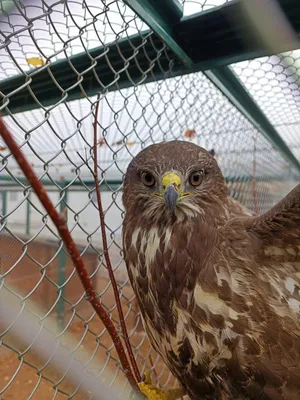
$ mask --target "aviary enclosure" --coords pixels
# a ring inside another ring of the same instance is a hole
[[[4,123],[28,161],[27,175],[22,161],[1,125],[0,154],[0,399],[83,399],[126,398],[145,370],[150,371],[154,380],[163,388],[176,384],[166,367],[151,348],[143,330],[137,305],[129,283],[122,255],[121,227],[124,213],[121,198],[123,176],[130,159],[148,144],[174,139],[191,141],[213,151],[225,175],[231,195],[256,215],[266,211],[286,194],[300,179],[300,93],[299,86],[300,64],[300,3],[296,0],[251,0],[239,1],[209,0],[59,0],[0,0],[0,110]],[[80,267],[74,262],[74,247],[84,264],[86,281],[83,287]],[[57,226],[67,224],[71,235],[63,237]],[[48,208],[40,201],[43,187],[48,195]],[[115,390],[113,395],[105,392],[107,384]],[[38,180],[32,181],[30,170],[34,171]],[[115,347],[111,335],[119,341]]]

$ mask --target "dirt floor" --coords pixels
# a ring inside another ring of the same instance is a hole
[[[48,400],[52,399],[63,400],[70,398],[78,400],[90,399],[91,393],[86,393],[71,382],[66,375],[64,379],[50,363],[45,368],[45,362],[39,360],[37,348],[27,352],[22,356],[2,345],[0,340],[0,400],[24,400],[29,399],[38,400]],[[102,322],[96,317],[92,318],[93,311],[86,302],[81,302],[76,309],[77,315],[69,313],[65,322],[69,326],[60,339],[68,348],[77,350],[73,353],[86,363],[92,356],[92,361],[88,367],[96,373],[100,373],[104,362],[106,362],[106,370],[110,369],[113,373],[114,385],[120,389],[124,387],[126,379],[121,371],[117,368],[116,363],[117,356],[109,336],[103,328]],[[138,365],[141,372],[145,368],[154,370],[152,378],[163,385],[174,386],[175,382],[162,362],[151,348],[145,336],[138,319],[136,307],[130,287],[126,285],[122,290],[123,294],[122,303],[128,330],[131,336],[131,343],[138,352]],[[117,318],[114,299],[111,287],[102,295],[102,301],[108,309],[112,311],[113,318]],[[97,293],[103,292],[109,283],[105,279],[97,282]],[[5,335],[3,340],[5,344]]]

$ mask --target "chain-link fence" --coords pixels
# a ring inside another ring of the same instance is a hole
[[[264,57],[249,61],[245,61],[234,65],[233,68],[238,75],[257,103],[272,123],[298,159],[300,158],[300,137],[299,133],[300,123],[300,114],[299,110],[300,100],[300,93],[299,89],[300,77],[300,51],[296,50],[278,55],[274,55],[270,57]]]
[[[104,260],[93,178],[88,167],[92,167],[93,125],[96,103],[99,98],[98,131],[98,157],[109,247],[130,338],[140,371],[150,369],[161,386],[174,384],[173,379],[145,337],[122,257],[121,229],[123,214],[121,196],[123,175],[132,157],[150,143],[173,139],[190,140],[214,152],[228,183],[230,194],[254,213],[262,213],[271,207],[294,186],[297,173],[290,164],[208,78],[203,72],[174,76],[173,72],[177,62],[172,53],[123,1],[45,1],[41,0],[5,1],[0,2],[0,109],[7,124],[39,177],[45,185],[54,204],[68,218],[68,226],[85,262],[89,274],[103,305],[117,323],[116,304]],[[107,380],[123,393],[126,383],[110,338],[88,302],[73,265],[54,226],[24,178],[12,155],[0,138],[0,291],[8,291],[21,305],[16,314],[12,313],[10,324],[0,321],[0,399],[37,399],[96,398],[79,381],[76,385],[68,379],[69,366],[63,374],[58,372],[53,358],[40,361],[36,335],[25,345],[12,330],[22,314],[28,311],[40,326],[55,326],[57,341],[70,349],[74,358],[80,359],[86,369],[101,377],[105,370],[113,371]],[[300,123],[299,112],[298,68],[297,51],[293,53],[238,63],[232,67],[251,94],[299,159],[300,155],[300,141],[297,129]],[[225,1],[182,1],[186,15],[219,5]]]

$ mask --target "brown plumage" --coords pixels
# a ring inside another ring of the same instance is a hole
[[[123,240],[126,264],[131,282],[139,303],[146,331],[152,344],[192,399],[281,399],[300,400],[300,221],[300,184],[276,206],[264,215],[258,217],[248,216],[241,207],[228,196],[224,179],[215,159],[206,151],[192,143],[174,141],[150,146],[138,154],[129,165],[125,178],[123,200],[126,211],[123,229]]]

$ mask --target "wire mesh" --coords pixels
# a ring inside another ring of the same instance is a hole
[[[233,0],[179,0],[179,1],[183,6],[183,12],[184,16],[187,16],[196,13],[213,9],[214,8],[222,5],[231,1]]]
[[[278,55],[274,55],[270,57],[264,57],[249,61],[242,62],[232,66],[234,70],[259,106],[272,123],[298,159],[300,158],[300,137],[299,133],[300,123],[300,111],[299,107],[300,101],[300,92],[299,88],[300,80],[300,50],[295,50]]]
[[[230,194],[253,213],[262,213],[271,207],[291,189],[297,174],[282,156],[268,141],[229,101],[202,72],[170,78],[174,59],[163,42],[158,48],[153,33],[122,1],[66,1],[62,2],[26,0],[12,2],[2,1],[0,8],[0,84],[20,74],[24,79],[15,92],[2,92],[1,110],[6,113],[5,120],[39,177],[45,184],[56,207],[67,216],[69,228],[84,259],[89,273],[101,301],[112,317],[117,323],[116,305],[104,260],[94,185],[87,164],[92,166],[92,125],[95,115],[96,95],[89,95],[84,89],[85,71],[73,69],[73,57],[82,52],[91,58],[89,69],[95,74],[101,94],[98,121],[98,155],[109,247],[132,345],[141,371],[151,369],[162,386],[176,384],[167,369],[151,348],[140,323],[139,314],[128,280],[122,254],[121,231],[123,212],[121,197],[123,175],[132,157],[148,144],[171,139],[190,140],[214,152],[228,183]],[[82,357],[85,367],[101,377],[106,369],[113,369],[108,383],[119,386],[121,395],[127,386],[110,338],[88,303],[74,268],[53,225],[4,144],[0,140],[0,250],[0,290],[9,290],[12,296],[20,300],[25,310],[32,312],[39,324],[55,326],[57,341],[67,346],[75,357]],[[82,392],[80,382],[74,387],[65,375],[59,375],[51,359],[43,363],[39,359],[34,337],[28,347],[24,348],[9,334],[19,315],[13,315],[11,325],[0,325],[0,399],[65,399],[95,398],[93,393]],[[282,80],[272,58],[237,64],[233,67],[263,110],[280,131],[293,132],[299,122],[298,113],[296,81]],[[60,91],[61,97],[48,106],[31,87],[32,79],[45,71]],[[263,73],[265,85],[275,80],[285,98],[285,106],[266,96],[269,88],[261,95],[251,78]],[[61,85],[48,66],[65,60],[76,76],[76,83]],[[10,107],[14,99],[26,85],[27,95],[36,105],[36,109],[12,111]],[[117,56],[121,61],[117,70],[112,49],[128,38],[131,50],[124,55],[120,50]],[[105,81],[96,71],[96,63],[104,62],[111,75]],[[223,2],[185,1],[203,9]],[[117,86],[124,73],[131,83],[130,87]],[[80,85],[81,99],[69,101],[73,92]],[[141,52],[146,61],[142,66],[135,61]],[[131,67],[138,64],[139,75],[131,76]],[[96,58],[91,56],[93,48],[103,48]],[[158,79],[153,71],[157,63],[161,72]],[[294,145],[296,137],[287,138],[290,145]],[[292,99],[285,89],[286,83],[292,92]],[[293,65],[283,69],[288,76]],[[163,55],[169,63],[159,64]],[[265,66],[274,70],[272,78]],[[34,311],[34,304],[39,304],[39,312]],[[150,75],[154,82],[144,83]],[[257,70],[252,63],[260,63]]]

